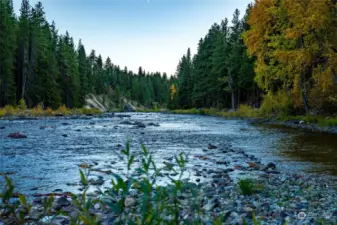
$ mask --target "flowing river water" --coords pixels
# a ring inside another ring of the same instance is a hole
[[[190,156],[188,163],[190,169],[194,166],[225,168],[225,165],[201,161],[196,155],[206,155],[205,150],[210,143],[222,149],[231,148],[242,149],[248,154],[261,158],[263,163],[274,162],[282,170],[312,173],[319,173],[329,176],[337,176],[337,135],[322,133],[315,133],[303,130],[271,126],[254,126],[243,120],[228,120],[218,117],[194,115],[182,115],[151,113],[128,113],[129,117],[117,116],[122,114],[115,114],[115,116],[71,119],[59,118],[50,118],[35,120],[0,120],[0,153],[0,175],[11,174],[10,176],[14,181],[18,192],[29,194],[54,192],[58,190],[67,191],[76,191],[79,187],[74,184],[79,180],[79,165],[83,163],[94,165],[98,168],[105,171],[109,170],[116,174],[125,168],[125,164],[118,156],[126,141],[130,139],[131,149],[136,153],[140,153],[140,144],[144,144],[153,154],[159,164],[177,154],[183,151]],[[19,132],[28,136],[24,139],[8,139],[8,133]],[[146,125],[146,128],[128,124],[124,121],[135,122],[140,122]],[[97,174],[97,177],[103,177],[104,185],[109,185],[107,174]],[[226,160],[226,153],[217,153],[218,160]],[[0,176],[0,189],[4,184],[4,178]],[[159,124],[159,126],[151,126],[150,123]],[[192,176],[192,180],[196,178]]]

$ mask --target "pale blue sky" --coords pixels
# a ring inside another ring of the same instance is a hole
[[[42,0],[48,21],[54,21],[61,34],[67,30],[76,42],[81,38],[88,55],[92,48],[105,59],[108,55],[114,64],[125,66],[134,71],[138,71],[138,67],[142,66],[146,71],[158,71],[173,74],[181,57],[190,46],[193,55],[196,51],[199,39],[205,35],[213,23],[218,22],[227,17],[231,21],[233,12],[237,7],[243,15],[247,6],[252,0]],[[15,13],[19,11],[21,0],[14,0]],[[30,0],[31,5],[36,4],[37,0]]]

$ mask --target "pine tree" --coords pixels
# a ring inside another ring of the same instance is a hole
[[[8,104],[15,105],[16,103],[16,93],[14,71],[14,65],[15,59],[14,55],[16,48],[16,22],[13,10],[13,4],[12,0],[2,0],[0,3],[0,57],[0,107]]]
[[[30,6],[28,0],[22,0],[21,9],[20,8],[19,26],[17,34],[18,45],[16,55],[16,78],[17,94],[17,98],[22,99],[26,99],[27,80],[29,71],[29,43],[30,27],[29,23],[31,12]]]
[[[80,105],[84,105],[85,103],[85,96],[89,93],[88,74],[89,70],[88,72],[89,65],[88,63],[86,54],[85,49],[80,39],[78,46],[77,55],[77,59],[79,72],[80,86],[79,99],[79,103]]]

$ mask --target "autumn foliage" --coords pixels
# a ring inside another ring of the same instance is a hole
[[[255,80],[262,89],[266,92],[269,99],[275,95],[279,99],[281,95],[290,100],[292,104],[287,101],[287,105],[293,105],[295,110],[306,112],[313,110],[319,110],[332,111],[337,109],[337,2],[332,0],[256,0],[251,9],[249,21],[250,29],[244,33],[244,41],[248,48],[248,54],[256,56],[257,60],[255,69],[256,75]]]
[[[173,83],[170,89],[171,96],[171,100],[173,100],[175,95],[177,91],[175,86]]]

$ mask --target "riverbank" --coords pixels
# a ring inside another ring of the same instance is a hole
[[[151,217],[155,223],[160,221],[165,224],[172,224],[178,222],[196,222],[195,224],[321,224],[333,224],[337,222],[337,178],[326,177],[319,175],[281,171],[276,164],[271,162],[266,164],[261,163],[260,159],[246,153],[242,150],[233,148],[229,146],[217,146],[209,144],[202,154],[186,158],[183,154],[175,158],[164,158],[165,167],[157,167],[151,158],[151,154],[145,147],[140,155],[133,155],[128,145],[122,152],[128,172],[112,175],[113,185],[103,191],[86,192],[90,185],[98,188],[101,184],[88,176],[89,172],[99,171],[100,165],[90,164],[81,164],[81,176],[78,182],[84,192],[77,195],[59,190],[55,193],[39,194],[34,195],[34,199],[30,201],[16,193],[9,182],[2,197],[11,190],[9,198],[20,197],[21,206],[14,206],[9,203],[0,207],[0,220],[6,224],[14,224],[19,221],[34,224],[69,224],[73,222],[87,222],[84,224],[107,224],[122,223],[134,221],[146,221]],[[190,160],[199,160],[207,164],[227,165],[228,169],[212,169],[195,165],[192,174],[197,180],[181,179],[186,172],[185,168]],[[155,186],[155,181],[161,177],[166,177],[170,182],[164,186]],[[9,211],[9,206],[18,207],[13,209],[21,211],[23,216],[19,219]],[[137,165],[137,169],[131,169],[139,160],[145,163]],[[202,177],[208,177],[208,182],[199,182]],[[243,174],[246,178],[237,179],[238,174]]]
[[[253,124],[268,124],[277,125],[294,128],[310,130],[316,132],[324,132],[337,134],[337,118],[335,117],[312,116],[308,115],[290,116],[278,116],[262,115],[257,109],[253,109],[249,107],[245,106],[240,108],[236,111],[229,111],[212,109],[198,109],[178,110],[174,110],[170,113],[179,114],[190,114],[207,115],[218,116],[223,117],[227,119],[243,119],[248,121]]]
[[[54,116],[60,117],[64,116],[85,115],[97,115],[102,114],[104,113],[100,110],[95,108],[76,108],[70,109],[65,107],[64,105],[59,107],[58,109],[54,110],[50,108],[46,108],[46,109],[39,105],[34,108],[30,109],[28,109],[24,104],[20,104],[22,105],[15,107],[11,106],[7,106],[3,108],[0,108],[0,119],[24,118],[29,118],[50,117],[56,117]]]
[[[252,127],[244,121],[225,120],[215,117],[139,113],[117,114],[109,117],[94,116],[64,121],[67,117],[28,121],[0,121],[7,127],[0,132],[1,145],[0,174],[10,176],[16,188],[13,192],[14,200],[20,200],[17,192],[24,193],[31,210],[28,214],[24,214],[24,219],[32,224],[67,224],[84,218],[88,220],[87,224],[93,224],[93,220],[102,224],[113,224],[120,220],[145,220],[153,214],[165,220],[163,224],[174,224],[176,220],[187,222],[195,219],[202,224],[214,224],[222,215],[223,224],[247,223],[253,225],[253,217],[264,224],[282,224],[282,220],[290,224],[301,221],[305,224],[313,224],[324,221],[328,224],[336,221],[336,178],[328,175],[303,173],[293,167],[285,167],[286,162],[277,160],[269,155],[264,143],[268,140],[276,142],[269,129],[261,136],[260,128]],[[26,139],[19,140],[7,138],[7,133],[19,131],[27,135]],[[132,136],[132,147],[127,156],[123,142]],[[1,219],[7,221],[14,216],[0,209]],[[142,144],[148,145],[151,159],[138,147]],[[48,207],[43,203],[45,197],[54,196]],[[117,181],[116,173],[123,179],[111,187],[111,179]],[[85,180],[81,179],[78,173],[79,168],[83,171]],[[306,216],[305,220],[298,220],[298,214]],[[88,186],[85,199],[82,203],[82,195]],[[0,187],[6,182],[0,177]],[[178,153],[183,152],[183,161]],[[126,169],[131,159],[130,170]],[[156,179],[157,185],[153,185],[152,180]],[[257,151],[263,153],[258,158]],[[324,147],[316,149],[323,152]],[[156,170],[151,162],[155,162]]]

